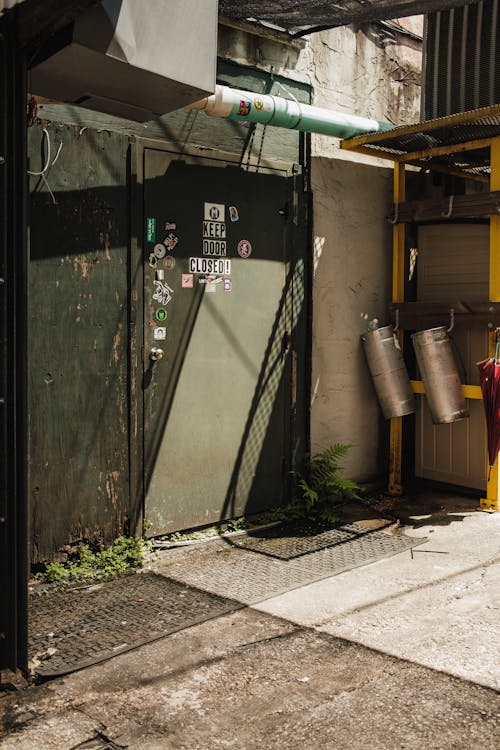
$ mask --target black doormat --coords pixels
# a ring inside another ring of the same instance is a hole
[[[284,560],[288,560],[337,545],[355,541],[362,537],[376,532],[356,524],[344,524],[340,527],[323,529],[317,526],[312,527],[302,522],[251,532],[244,536],[231,538],[231,543],[239,547],[264,554]],[[375,542],[378,536],[368,537],[369,542]],[[387,526],[392,522],[387,521]]]
[[[47,591],[31,594],[29,604],[29,641],[30,659],[33,671],[41,677],[56,677],[92,665],[182,629],[241,608],[242,604],[167,578],[150,571],[146,571],[87,586]]]

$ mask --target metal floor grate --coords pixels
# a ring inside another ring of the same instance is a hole
[[[149,570],[110,581],[76,588],[45,589],[31,595],[29,606],[30,638],[30,657],[34,664],[34,670],[40,677],[54,677],[94,664],[169,634],[316,581],[412,548],[426,541],[381,531],[367,531],[348,525],[340,529],[316,535],[324,546],[328,536],[330,546],[306,552],[305,544],[314,549],[315,539],[281,537],[282,547],[278,556],[265,552],[266,544],[276,553],[277,537],[238,537],[238,544],[221,539],[193,548],[170,550],[155,558],[158,573]],[[260,545],[259,552],[244,548],[248,543]]]
[[[173,579],[215,594],[250,605],[293,589],[402,552],[425,542],[425,538],[418,539],[377,530],[368,532],[348,541],[289,559],[282,559],[273,555],[233,546],[234,540],[230,542],[221,539],[211,543],[203,554],[183,553],[162,565],[161,572]]]
[[[235,610],[241,605],[151,572],[146,571],[102,583],[78,588],[68,588],[32,595],[29,604],[29,633],[30,659],[42,662],[36,665],[35,672],[41,676],[56,676],[99,662],[176,631]]]
[[[355,524],[345,524],[339,528],[330,529],[317,533],[312,533],[310,528],[301,524],[295,524],[286,528],[280,527],[252,532],[244,536],[230,538],[231,543],[239,547],[282,559],[287,560],[321,550],[325,548],[354,541],[358,538],[367,534],[370,530]]]

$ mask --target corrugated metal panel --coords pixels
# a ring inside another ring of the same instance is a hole
[[[362,0],[341,0],[337,2],[325,2],[325,0],[288,0],[284,2],[280,0],[219,0],[219,11],[226,16],[239,19],[252,18],[273,23],[290,31],[295,31],[318,26],[333,27],[354,23],[358,24],[417,15],[452,7],[475,4],[478,0]]]
[[[427,17],[424,45],[424,80],[422,112],[424,118],[434,118],[489,105],[500,101],[500,76],[496,75],[500,65],[500,0],[483,0],[474,5],[440,11]]]
[[[6,11],[11,9],[15,6],[20,4],[25,1],[23,0],[0,0],[0,16]]]
[[[488,147],[478,143],[476,149],[438,156],[421,155],[419,152],[440,147],[451,146],[500,136],[500,104],[494,104],[476,110],[458,113],[410,125],[397,127],[387,131],[358,136],[342,141],[341,148],[348,150],[362,150],[366,153],[370,152],[375,156],[384,156],[391,159],[404,154],[416,154],[412,164],[419,164],[427,169],[431,160],[437,170],[439,166],[449,169],[454,168],[471,175],[488,176],[490,169],[490,151]]]
[[[489,224],[458,224],[456,225],[437,225],[423,226],[419,228],[418,265],[418,299],[423,302],[451,302],[459,299],[467,302],[486,301],[489,295],[488,281],[489,275]]]

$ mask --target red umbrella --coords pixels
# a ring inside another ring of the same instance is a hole
[[[488,481],[490,478],[491,470],[500,449],[500,362],[498,358],[499,349],[498,332],[497,334],[495,356],[477,363],[480,379],[480,386],[482,391],[483,403],[486,418],[489,464],[489,470]]]

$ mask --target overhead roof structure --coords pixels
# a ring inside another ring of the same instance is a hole
[[[351,150],[399,162],[411,164],[427,169],[434,169],[477,179],[487,180],[490,173],[490,150],[491,141],[500,136],[500,103],[475,110],[417,123],[409,126],[397,127],[388,131],[355,137],[341,142],[341,147],[346,150]]]
[[[296,36],[300,36],[319,30],[351,24],[358,24],[430,13],[455,7],[460,7],[477,3],[479,0],[338,0],[334,2],[326,0],[219,0],[219,13],[233,19],[255,19],[273,24]]]

